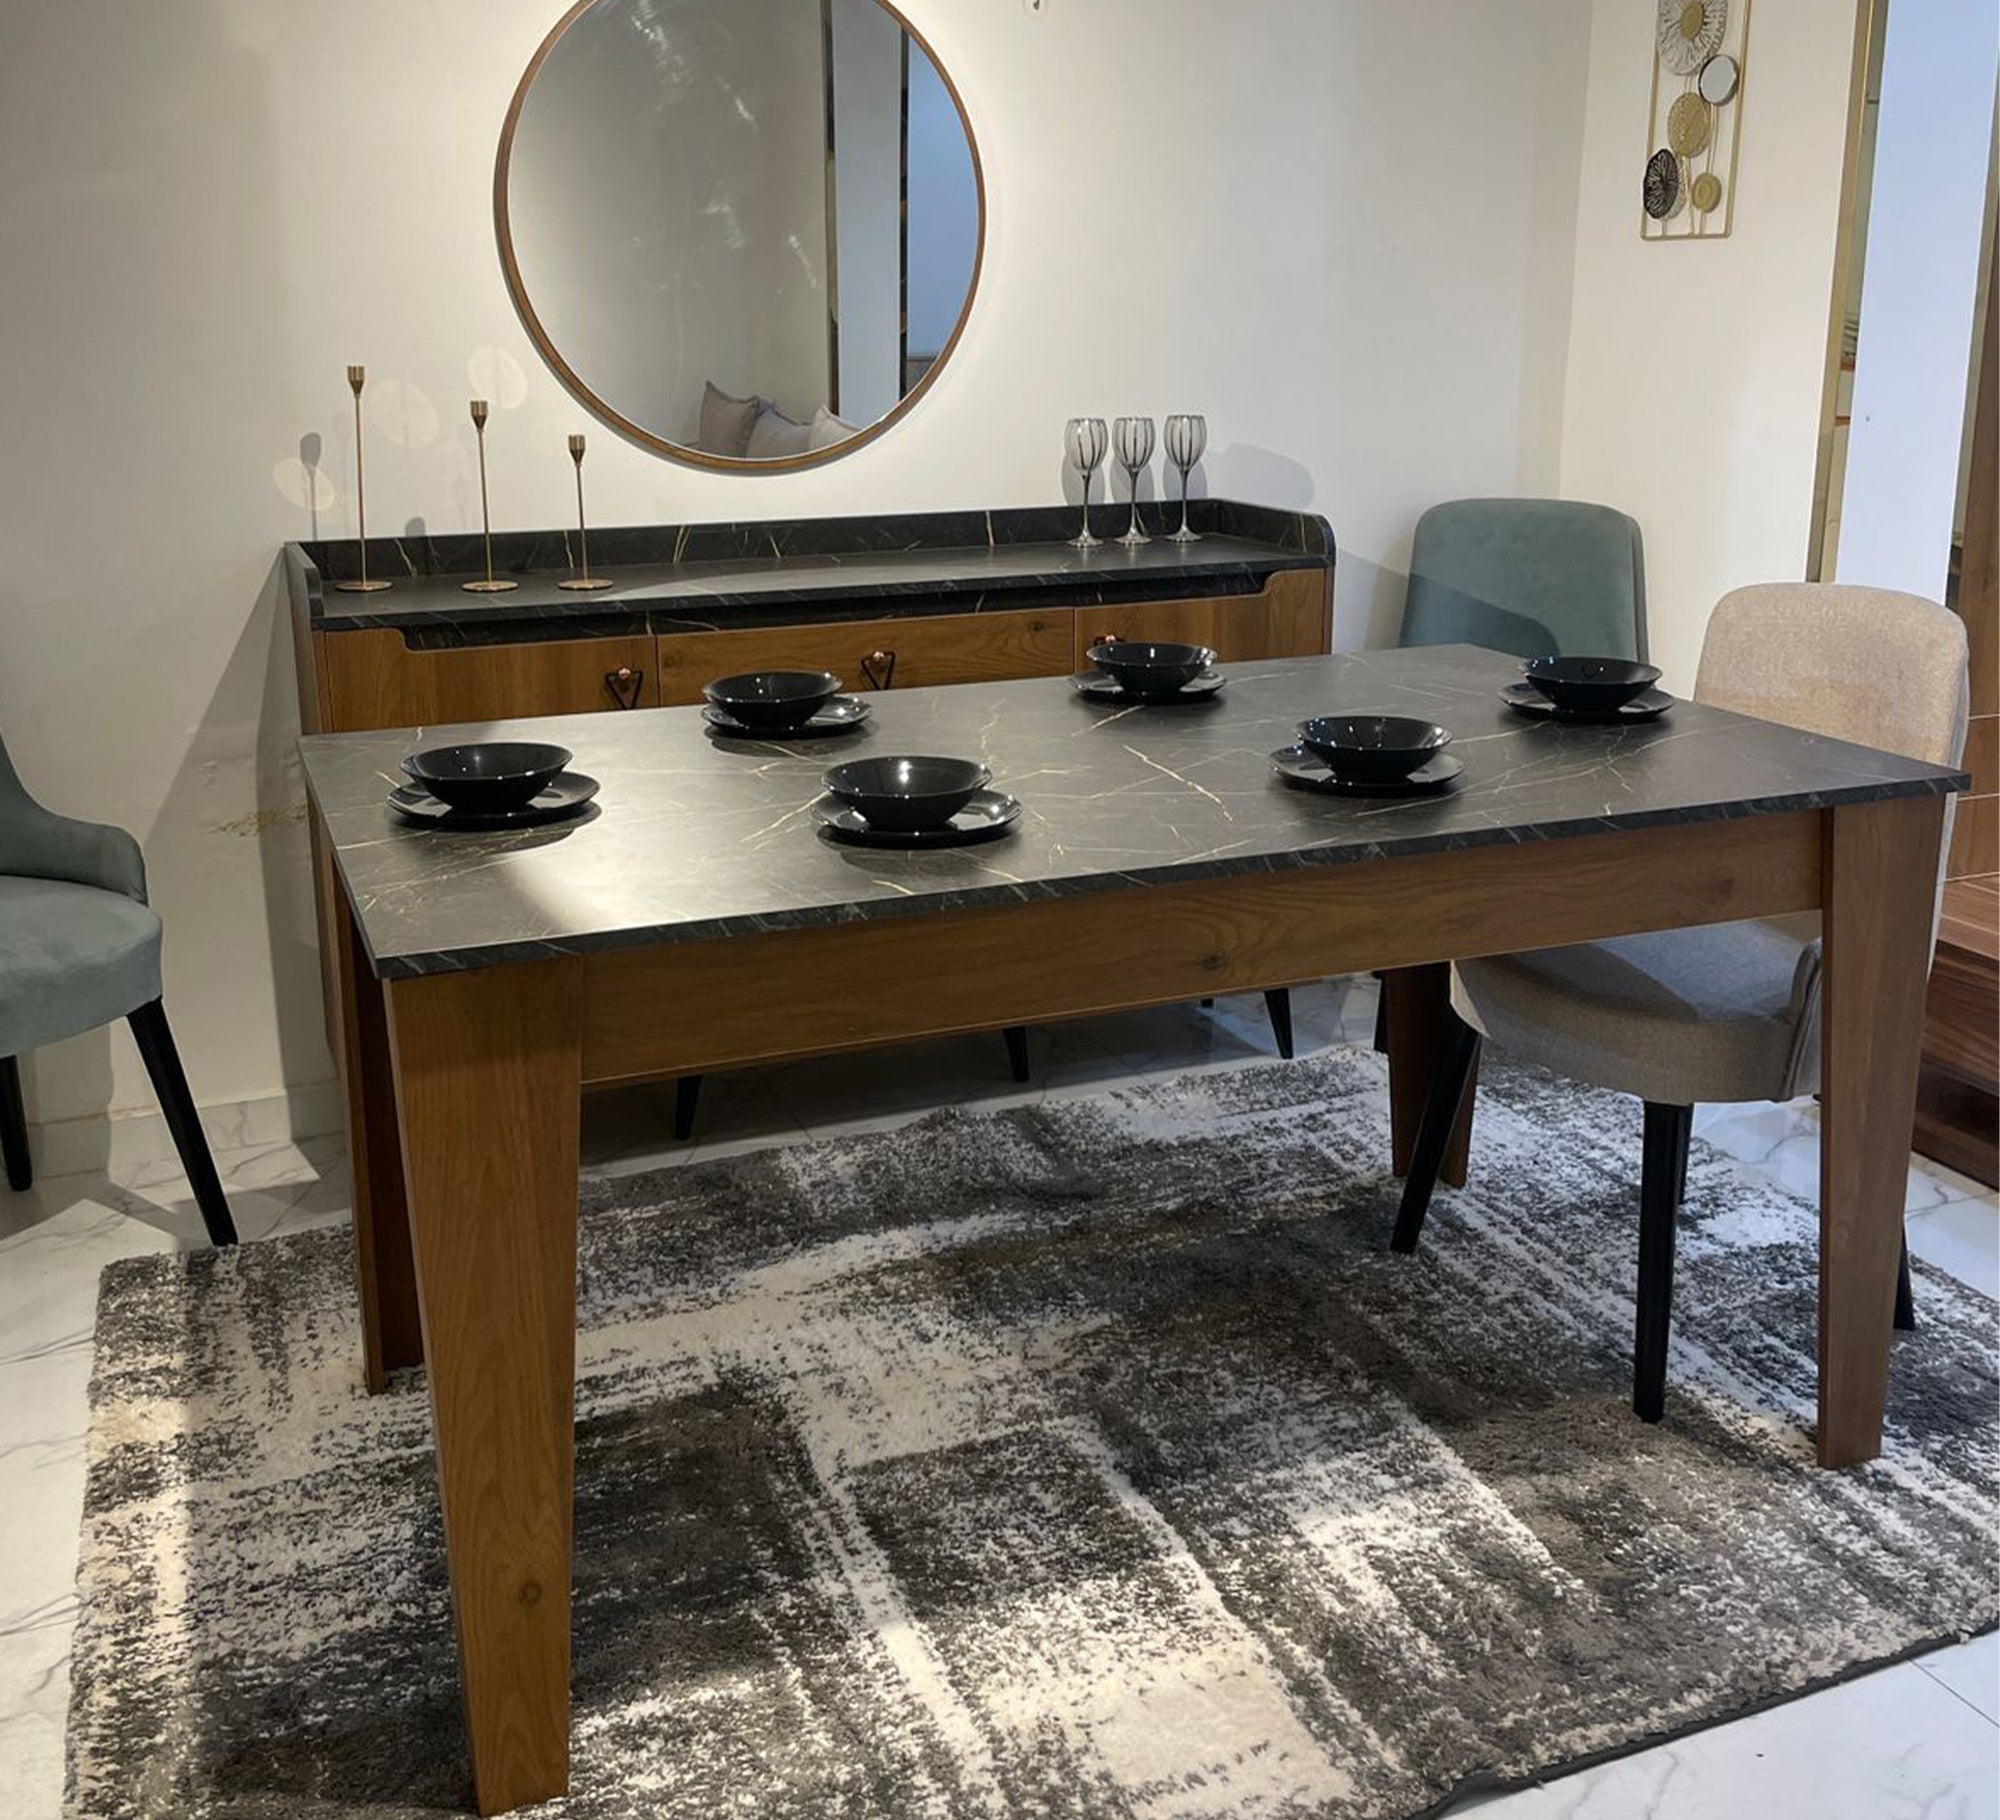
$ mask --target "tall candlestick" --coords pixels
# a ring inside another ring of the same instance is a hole
[[[485,573],[484,579],[462,583],[464,591],[487,593],[509,591],[520,585],[510,578],[494,579],[484,437],[489,411],[488,401],[474,398],[469,407],[477,438]]]
[[[339,590],[350,592],[374,592],[389,589],[393,584],[387,579],[370,580],[367,570],[368,561],[364,483],[362,394],[366,377],[365,366],[348,365],[347,375],[353,396],[354,428],[354,445],[359,562],[359,579],[339,581],[336,585]]]
[[[591,578],[588,568],[587,537],[582,472],[586,444],[584,434],[573,433],[568,436],[567,446],[575,467],[579,536],[579,574],[559,582],[559,588],[574,591],[594,591],[614,585],[608,578]]]

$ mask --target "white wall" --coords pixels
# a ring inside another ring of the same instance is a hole
[[[1902,589],[1943,600],[1964,439],[1967,386],[1994,119],[1996,62],[2000,62],[2000,0],[1899,0],[1888,12],[1850,425],[1835,570],[1840,581]]]
[[[629,447],[588,418],[539,364],[507,301],[491,236],[491,157],[505,105],[558,0],[355,0],[322,9],[222,0],[144,7],[101,0],[13,0],[0,15],[0,535],[0,719],[27,780],[59,808],[120,821],[142,836],[167,926],[167,993],[198,1098],[218,1103],[323,1078],[289,656],[274,559],[283,538],[349,529],[346,362],[372,370],[371,525],[467,528],[478,513],[466,397],[490,396],[494,516],[501,525],[562,524],[571,508],[564,433],[589,428],[592,508],[601,523],[1040,503],[1059,495],[1061,422],[1073,412],[1205,410],[1212,426],[1208,489],[1328,513],[1342,539],[1338,639],[1393,631],[1412,520],[1427,502],[1461,493],[1551,490],[1557,475],[1586,35],[1585,0],[1272,0],[1226,10],[1191,0],[1058,0],[1048,9],[906,0],[963,93],[983,150],[991,208],[986,276],[960,349],[919,410],[873,445],[819,470],[749,477],[689,471]],[[150,1103],[123,1033],[99,1033],[37,1056],[28,1079],[40,1119]],[[1756,27],[1775,67],[1800,0],[1759,0]],[[1609,119],[1622,203],[1637,148]],[[1643,97],[1643,52],[1624,85]]]
[[[1651,647],[1671,689],[1690,685],[1708,615],[1719,596],[1738,584],[1803,577],[1809,536],[1853,45],[1854,0],[1755,0],[1744,57],[1743,116],[1734,231],[1728,239],[1642,243],[1637,227],[1639,178],[1644,164],[1654,9],[1624,0],[1595,0],[1560,469],[1562,494],[1617,506],[1637,518],[1644,533]]]

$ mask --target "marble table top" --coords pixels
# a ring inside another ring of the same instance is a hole
[[[1514,714],[1496,692],[1520,673],[1516,660],[1468,647],[1437,647],[1231,665],[1228,686],[1207,703],[1145,708],[1093,706],[1060,678],[877,693],[866,729],[847,738],[778,744],[712,737],[696,708],[603,713],[488,725],[313,736],[302,741],[305,769],[377,974],[391,978],[588,951],[1294,867],[1953,791],[1968,781],[1952,771],[1683,701],[1661,720],[1628,726],[1567,726]],[[1009,838],[953,850],[893,851],[834,845],[808,817],[828,766],[871,753],[981,757],[1026,810]],[[404,826],[383,804],[407,751],[464,737],[554,739],[603,790],[580,820],[529,831],[455,834]],[[1307,794],[1275,778],[1267,756],[1312,712],[1417,714],[1449,727],[1465,772],[1446,794],[1381,800]]]
[[[783,620],[785,608],[819,608],[829,601],[861,601],[878,616],[909,596],[964,609],[1019,604],[1019,595],[1060,587],[1067,602],[1150,593],[1228,592],[1232,584],[1247,588],[1284,569],[1325,567],[1326,558],[1242,538],[1214,534],[1186,546],[1162,539],[1128,550],[1111,541],[1083,551],[1061,542],[770,554],[752,558],[639,562],[597,561],[592,572],[613,585],[594,592],[565,591],[557,585],[567,571],[558,563],[518,576],[518,588],[502,594],[466,593],[459,573],[401,576],[392,590],[375,595],[322,590],[312,601],[312,623],[321,629],[446,629],[475,633],[486,625],[638,618],[659,631]],[[612,540],[594,539],[594,551]]]

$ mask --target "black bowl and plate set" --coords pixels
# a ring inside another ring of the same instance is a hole
[[[530,828],[568,819],[581,813],[600,789],[597,780],[566,769],[574,754],[561,746],[538,742],[493,741],[432,747],[409,754],[401,763],[411,782],[390,790],[387,803],[401,818],[423,825],[461,831]]]
[[[828,794],[810,807],[812,820],[832,841],[873,846],[931,848],[976,844],[1010,833],[1023,812],[1018,799],[990,788],[990,771],[977,761],[939,755],[868,757],[832,767],[823,778]],[[598,792],[597,780],[567,770],[573,754],[551,743],[503,741],[434,747],[410,754],[402,763],[412,782],[389,792],[389,806],[410,822],[457,830],[529,828],[577,816]],[[1416,797],[1448,789],[1463,769],[1446,728],[1411,716],[1341,712],[1300,721],[1297,741],[1270,754],[1274,772],[1288,785],[1318,793],[1366,797]],[[703,718],[720,737],[769,741],[834,736],[859,729],[871,716],[868,701],[841,693],[841,679],[824,671],[770,671],[723,677],[705,685]],[[1622,659],[1550,656],[1524,664],[1523,680],[1500,691],[1508,707],[1533,718],[1599,725],[1650,722],[1672,707],[1654,666]],[[1212,649],[1190,643],[1109,641],[1092,648],[1093,670],[1070,678],[1071,686],[1089,701],[1129,707],[1212,700],[1225,684]]]

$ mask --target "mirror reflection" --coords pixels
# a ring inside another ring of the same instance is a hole
[[[816,460],[864,437],[908,407],[950,350],[971,300],[984,232],[977,151],[954,90],[920,38],[881,0],[586,0],[550,35],[521,83],[503,140],[495,196],[503,258],[517,305],[546,358],[590,408],[653,446],[709,464]]]

